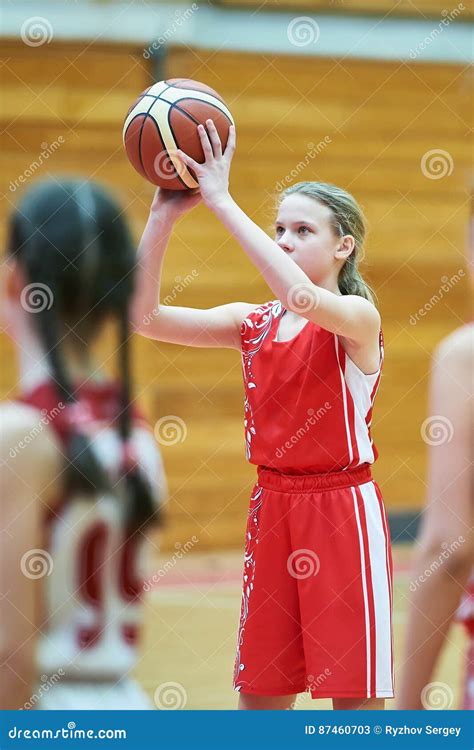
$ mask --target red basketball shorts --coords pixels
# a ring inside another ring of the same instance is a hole
[[[393,698],[392,607],[392,564],[389,530],[380,491],[371,478],[369,466],[357,470],[320,475],[294,476],[259,468],[258,480],[251,497],[246,536],[242,603],[234,681],[235,690],[261,695],[288,695],[310,690],[312,697]]]

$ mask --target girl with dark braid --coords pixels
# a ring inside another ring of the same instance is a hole
[[[142,569],[149,531],[156,522],[166,492],[163,468],[153,435],[135,407],[132,396],[129,342],[129,305],[134,286],[135,247],[121,209],[105,191],[93,183],[76,180],[53,180],[35,185],[23,197],[10,219],[4,310],[6,329],[14,343],[19,365],[19,396],[0,405],[1,510],[2,518],[0,630],[1,654],[0,683],[2,709],[34,708],[51,709],[151,709],[152,703],[129,675],[135,665],[141,617]],[[111,322],[118,330],[118,382],[101,372],[91,350],[105,324]]]

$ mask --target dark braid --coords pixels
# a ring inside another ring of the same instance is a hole
[[[131,435],[131,384],[130,361],[130,346],[129,342],[130,336],[129,314],[128,305],[119,310],[120,342],[119,350],[120,368],[122,379],[122,406],[119,416],[119,429],[124,447],[125,480],[127,488],[127,496],[130,500],[127,510],[126,526],[129,534],[132,534],[153,519],[157,521],[161,520],[157,511],[143,473],[138,470],[136,458],[131,451],[130,439]]]
[[[78,430],[71,417],[67,434],[65,483],[66,489],[69,493],[91,494],[108,489],[110,485],[106,473],[95,455],[89,438]],[[51,368],[52,374],[60,399],[68,409],[66,414],[70,413],[71,406],[77,402],[74,392],[74,388],[69,379],[59,341],[59,330],[57,317],[54,305],[50,310],[45,309],[35,314],[35,320],[39,336]]]
[[[60,398],[67,407],[66,486],[70,493],[85,493],[91,496],[105,491],[113,493],[111,481],[97,457],[89,437],[81,432],[77,417],[77,400],[62,351],[61,340],[69,328],[87,342],[97,333],[106,317],[111,313],[118,321],[120,333],[119,359],[122,384],[117,424],[123,447],[122,473],[126,488],[127,503],[124,520],[127,533],[134,533],[154,518],[154,503],[150,486],[132,453],[130,440],[132,431],[128,312],[133,286],[135,255],[132,238],[119,208],[109,195],[95,184],[76,180],[55,180],[38,184],[26,193],[12,217],[10,227],[9,250],[21,266],[29,283],[49,289],[50,303],[34,310],[33,318]]]

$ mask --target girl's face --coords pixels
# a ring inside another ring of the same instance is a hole
[[[322,283],[336,280],[341,266],[353,248],[353,238],[349,236],[343,237],[337,235],[332,225],[333,216],[331,211],[327,206],[308,196],[296,193],[284,198],[280,205],[275,225],[275,241],[309,277],[315,283]]]

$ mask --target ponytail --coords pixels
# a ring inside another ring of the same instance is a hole
[[[65,488],[68,494],[80,494],[91,495],[108,490],[110,484],[105,471],[94,453],[90,440],[78,427],[79,418],[78,411],[75,407],[77,403],[73,387],[68,376],[59,338],[59,327],[54,305],[49,309],[38,311],[34,314],[40,339],[47,358],[60,400],[64,403],[66,409],[65,416],[67,425],[66,436],[66,451]]]
[[[131,335],[129,322],[128,305],[124,305],[118,312],[120,336],[119,356],[122,385],[121,394],[121,406],[118,419],[119,423],[119,433],[122,441],[123,451],[123,476],[126,486],[127,503],[125,523],[127,534],[132,535],[153,521],[157,522],[161,520],[153,498],[150,485],[138,464],[136,456],[131,443],[131,427],[132,423],[131,410],[131,383],[129,341]]]
[[[368,284],[362,277],[358,268],[357,258],[355,249],[346,261],[341,270],[338,277],[338,285],[339,289],[343,295],[355,295],[360,296],[375,304],[375,294]]]

